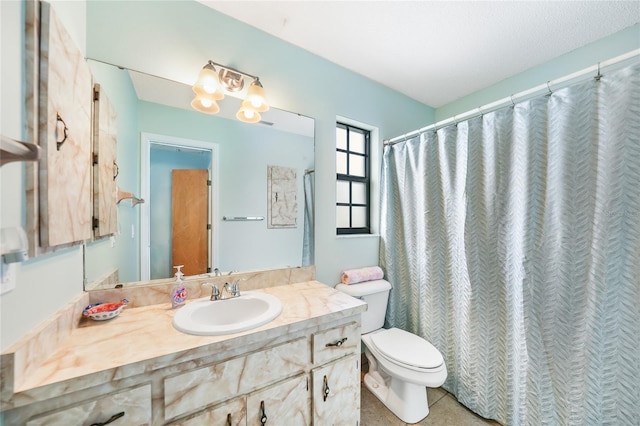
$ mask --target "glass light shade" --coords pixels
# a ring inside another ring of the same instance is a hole
[[[216,100],[205,94],[197,94],[191,102],[191,106],[197,111],[209,114],[215,114],[219,112],[220,108],[217,103]]]
[[[266,101],[264,88],[257,78],[251,84],[247,90],[247,94],[245,99],[242,104],[242,106],[247,106],[258,112],[264,112],[268,110],[269,106]]]
[[[214,100],[220,100],[224,98],[220,85],[219,79],[214,66],[208,63],[202,69],[199,74],[196,82],[191,89],[198,95],[207,95]]]
[[[249,107],[242,105],[236,115],[236,118],[241,121],[248,123],[256,123],[260,121],[261,117],[259,113],[253,109]]]

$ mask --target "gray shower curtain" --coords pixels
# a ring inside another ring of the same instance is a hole
[[[383,157],[380,263],[392,285],[386,325],[403,328],[426,338],[442,352],[450,372],[444,386],[469,408],[483,416],[510,425],[640,425],[640,63],[594,79],[438,130],[386,148]]]
[[[303,183],[304,187],[304,218],[303,241],[302,266],[314,265],[314,240],[315,242],[314,225],[315,222],[314,217],[315,183],[315,174],[314,170],[307,170],[304,175],[304,179]]]

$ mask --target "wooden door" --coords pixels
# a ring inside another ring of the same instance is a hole
[[[209,203],[208,176],[208,170],[203,169],[172,170],[172,266],[179,265],[184,265],[182,270],[185,275],[195,275],[208,272],[208,207]]]

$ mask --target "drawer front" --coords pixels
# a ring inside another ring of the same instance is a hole
[[[360,324],[356,321],[345,325],[314,334],[312,337],[313,357],[313,364],[319,365],[338,358],[354,353],[360,352]]]
[[[96,400],[41,416],[32,419],[27,422],[27,426],[64,425],[80,424],[85,425],[107,421],[112,416],[123,411],[125,415],[114,424],[141,425],[150,425],[152,413],[151,406],[151,387],[149,384],[104,396]]]
[[[205,406],[221,402],[234,396],[244,394],[304,371],[309,359],[308,343],[306,338],[302,338],[258,352],[168,378],[164,380],[165,420],[171,419],[206,407]]]
[[[218,406],[192,416],[186,419],[182,419],[171,424],[171,426],[200,426],[204,425],[213,426],[246,426],[246,399],[242,397],[226,402]]]

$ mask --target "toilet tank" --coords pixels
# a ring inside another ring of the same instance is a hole
[[[376,280],[360,283],[347,285],[343,284],[337,284],[335,288],[340,291],[362,300],[368,304],[367,311],[362,313],[362,328],[361,333],[364,334],[382,328],[384,323],[391,284],[385,280]]]

